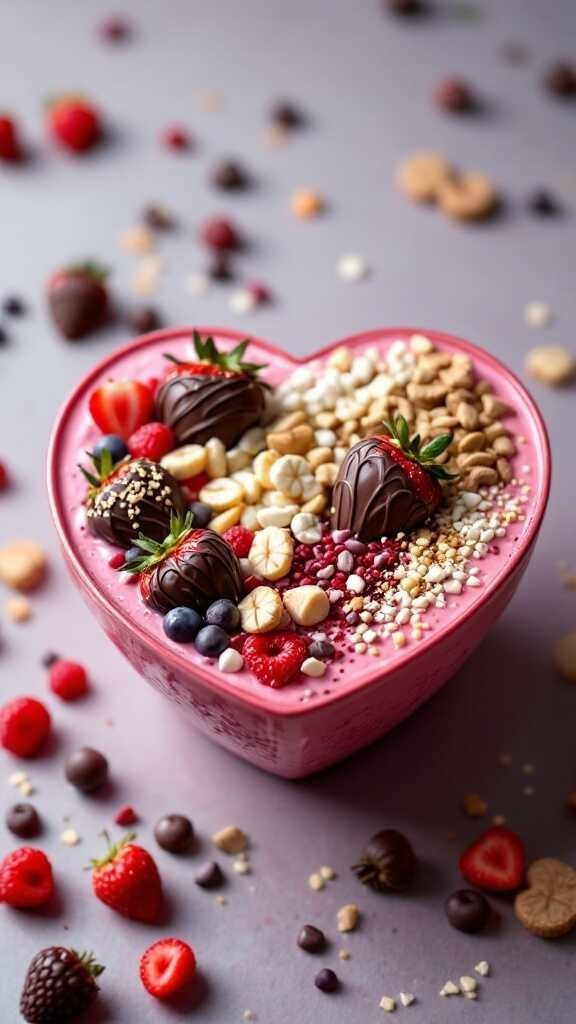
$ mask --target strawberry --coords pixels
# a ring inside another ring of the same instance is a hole
[[[490,828],[465,850],[460,859],[460,870],[465,879],[471,884],[479,888],[495,891],[513,891],[519,888],[523,882],[526,868],[526,858],[524,846],[518,835],[508,828],[499,826]]]
[[[184,362],[168,357],[173,363],[159,388],[156,398],[156,411],[158,419],[172,428],[180,445],[195,443],[204,444],[212,437],[219,437],[228,448],[233,446],[245,431],[260,422],[265,406],[265,387],[257,378],[257,372],[264,367],[243,361],[249,340],[243,341],[228,353],[219,352],[211,336],[203,340],[195,330],[193,336],[196,360]]]
[[[400,414],[393,422],[384,424],[388,434],[364,438],[351,448],[342,463],[334,487],[332,529],[348,529],[363,541],[377,540],[392,533],[409,530],[425,521],[438,506],[442,498],[442,490],[439,481],[450,481],[458,477],[434,461],[451,445],[453,435],[447,434],[436,437],[422,448],[419,434],[410,439],[408,423]]]
[[[108,381],[91,393],[89,401],[89,410],[93,419],[104,434],[110,433],[117,434],[125,440],[131,438],[138,429],[149,422],[153,413],[154,397],[150,387],[138,380]]]
[[[160,876],[156,865],[150,854],[143,848],[132,843],[135,836],[130,834],[117,844],[111,844],[105,856],[92,861],[93,871],[92,878],[93,890],[98,899],[127,918],[149,923],[156,921],[160,912],[162,900],[162,888]]]
[[[210,478],[206,472],[201,472],[192,477],[186,478],[180,482],[185,499],[190,503],[197,501],[201,490],[210,482]]]
[[[111,543],[126,548],[133,546],[140,533],[158,542],[164,539],[169,529],[172,515],[182,515],[184,507],[183,498],[178,482],[159,464],[146,459],[131,460],[129,456],[114,465],[111,451],[106,448],[99,453],[88,453],[94,466],[89,470],[82,466],[78,467],[89,485],[85,503],[87,509],[86,514],[90,531]],[[123,561],[113,567],[122,569]]]
[[[191,981],[196,971],[196,960],[195,955],[191,947],[181,940],[173,938],[166,938],[153,943],[143,954],[140,961],[140,978],[147,991],[156,998],[163,999],[170,997]]]
[[[75,340],[83,337],[100,327],[107,318],[109,305],[106,285],[107,271],[97,263],[87,262],[70,265],[57,271],[49,278],[47,286],[47,299],[50,312],[55,323],[63,336],[70,340]]]
[[[73,701],[84,695],[88,689],[88,683],[86,671],[81,664],[63,659],[58,659],[49,667],[49,685],[52,692],[65,701]]]
[[[22,150],[18,136],[17,127],[13,119],[5,115],[0,116],[0,161],[13,163],[18,162],[22,159]]]
[[[96,963],[91,954],[81,953],[57,945],[40,950],[33,958],[28,969],[20,1001],[20,1013],[29,1024],[44,1024],[78,1020],[92,1005],[97,997],[99,989],[95,979],[104,971],[104,967]]]
[[[163,423],[151,422],[139,427],[128,439],[128,448],[133,458],[145,458],[159,463],[163,456],[175,447],[175,437],[173,431]]]
[[[0,491],[4,490],[8,487],[9,483],[9,476],[8,471],[5,466],[1,461],[0,464]]]
[[[27,757],[35,755],[46,739],[50,731],[51,719],[48,711],[41,702],[31,697],[22,697],[11,700],[0,709],[0,741],[3,747],[18,756]]]
[[[134,824],[137,820],[137,815],[133,808],[129,805],[124,805],[118,809],[114,817],[115,823],[122,827],[126,827]]]
[[[248,556],[254,537],[254,532],[246,527],[238,525],[230,528],[223,534],[223,537],[232,548],[237,556],[240,558]]]
[[[10,852],[0,863],[0,900],[14,907],[25,908],[42,906],[48,902],[54,891],[54,887],[51,864],[43,851],[30,847],[22,847]]]
[[[51,103],[48,109],[48,122],[50,131],[55,140],[63,147],[74,153],[84,152],[90,148],[101,138],[102,130],[100,117],[97,111],[91,103],[81,97],[71,95],[62,97]]]
[[[134,559],[123,567],[125,571],[138,573],[140,594],[145,602],[156,610],[164,613],[175,607],[189,607],[201,613],[217,598],[226,598],[237,604],[243,593],[240,565],[236,556],[228,544],[215,531],[204,529],[192,529],[193,514],[189,510],[184,518],[172,517],[169,534],[162,543],[140,536],[134,544],[142,549],[142,557]]]
[[[249,636],[243,645],[242,650],[246,666],[260,681],[273,688],[281,688],[297,674],[306,656],[308,644],[304,638],[294,633],[282,632],[273,632],[266,634]]]

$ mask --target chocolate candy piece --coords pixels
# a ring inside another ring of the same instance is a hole
[[[218,188],[227,191],[241,190],[247,187],[249,183],[248,177],[241,165],[232,160],[225,160],[215,167],[211,179],[213,185]]]
[[[42,667],[49,668],[56,662],[61,657],[57,654],[49,651],[44,654],[41,660]]]
[[[304,125],[305,121],[303,113],[289,101],[281,100],[274,105],[271,112],[272,121],[278,126],[284,129],[290,130],[299,129]]]
[[[211,437],[218,437],[228,448],[233,446],[245,431],[259,423],[265,407],[265,388],[261,382],[247,374],[233,373],[210,376],[195,375],[191,372],[177,374],[168,378],[159,388],[156,399],[156,417],[173,430],[179,445],[195,443],[204,445]]]
[[[223,884],[224,878],[220,866],[215,862],[208,862],[202,866],[195,876],[194,880],[196,884],[202,888],[209,889],[218,887]]]
[[[154,830],[154,835],[158,845],[168,852],[175,853],[182,852],[190,846],[194,837],[194,830],[191,821],[183,815],[177,814],[168,814],[161,818],[157,823]]]
[[[447,79],[439,83],[434,92],[434,100],[439,108],[451,113],[464,113],[472,111],[476,106],[475,98],[469,85],[464,80],[453,78],[455,79]]]
[[[149,228],[162,231],[170,231],[174,229],[176,225],[173,216],[166,210],[162,207],[156,204],[150,204],[143,210],[143,219],[145,223]]]
[[[9,808],[6,814],[5,821],[6,826],[12,833],[20,838],[31,838],[37,836],[41,829],[41,825],[39,816],[36,810],[31,804],[25,803],[18,803]]]
[[[213,258],[208,268],[208,276],[213,280],[219,282],[228,282],[234,279],[234,272],[231,265],[229,257],[227,253],[216,253]]]
[[[143,334],[158,329],[161,325],[161,319],[157,310],[152,307],[141,307],[143,308],[133,310],[128,317],[128,326],[133,330],[135,334]]]
[[[128,460],[117,467],[100,488],[93,493],[89,493],[87,501],[87,518],[90,531],[113,544],[129,549],[141,533],[148,538],[161,542],[169,534],[171,515],[183,515],[184,503],[179,484],[169,473],[158,464],[146,459]]]
[[[565,62],[558,62],[551,67],[548,72],[545,79],[545,84],[550,93],[561,98],[571,98],[576,96],[576,66]]]
[[[318,953],[323,951],[326,945],[326,941],[324,933],[319,929],[311,925],[305,925],[300,932],[297,941],[298,946],[303,950],[309,953]]]
[[[445,909],[449,923],[455,928],[466,933],[475,933],[484,928],[490,916],[490,905],[482,893],[468,889],[463,889],[455,892],[446,900]]]
[[[363,541],[375,540],[402,530],[407,531],[421,523],[428,517],[430,510],[411,487],[404,472],[381,445],[377,437],[362,439],[350,449],[340,467],[333,491],[334,512],[332,518],[332,529],[348,529]]]
[[[328,968],[324,968],[318,972],[314,980],[315,986],[320,990],[327,993],[335,992],[339,987],[340,983],[338,978],[334,971]]]
[[[548,217],[556,217],[561,211],[558,202],[552,194],[543,189],[539,189],[530,196],[528,202],[528,207],[531,212],[539,216]]]
[[[392,829],[381,831],[372,836],[359,863],[352,868],[362,883],[370,886],[378,891],[393,890],[402,890],[413,880],[417,866],[417,861],[410,842],[402,833]]]
[[[65,766],[65,774],[68,781],[74,786],[84,792],[89,793],[94,791],[103,785],[108,777],[108,763],[103,754],[91,747],[83,747],[76,751],[68,757]]]
[[[166,612],[175,607],[185,606],[202,613],[217,598],[226,598],[237,604],[243,593],[243,582],[238,559],[231,547],[216,532],[209,530],[193,530],[181,546],[140,577],[140,591],[146,603],[158,611]]]

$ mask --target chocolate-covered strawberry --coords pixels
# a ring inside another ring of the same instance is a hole
[[[154,609],[163,613],[177,607],[187,607],[202,613],[216,598],[225,598],[237,604],[243,593],[243,585],[239,561],[233,550],[220,535],[210,529],[192,529],[192,513],[188,512],[184,518],[173,517],[170,532],[161,544],[142,536],[134,543],[142,549],[142,557],[134,559],[120,568],[127,571],[139,573],[139,590],[144,601]]]
[[[50,277],[47,287],[47,296],[49,308],[54,322],[64,337],[70,340],[75,340],[83,337],[101,326],[107,318],[109,305],[106,285],[107,271],[96,263],[87,262],[68,266],[58,271]]]
[[[375,540],[391,534],[412,529],[425,521],[438,506],[442,497],[441,480],[448,481],[457,477],[434,461],[447,449],[452,440],[452,435],[446,434],[435,438],[422,448],[419,434],[410,439],[408,424],[403,416],[397,416],[393,422],[385,425],[388,434],[365,438],[351,448],[341,465],[334,487],[332,529],[348,529],[363,541]]]
[[[86,514],[90,531],[112,544],[127,548],[135,544],[140,534],[157,541],[163,540],[170,528],[171,517],[183,514],[184,504],[179,484],[161,465],[146,459],[125,459],[114,465],[109,449],[104,449],[100,454],[92,453],[93,471],[79,467],[89,485],[86,501]]]
[[[228,447],[233,446],[245,431],[260,422],[265,406],[265,385],[256,377],[261,365],[244,362],[244,357],[249,341],[243,341],[228,353],[219,352],[211,336],[203,340],[196,331],[193,336],[197,360],[183,362],[171,359],[173,363],[158,391],[156,399],[156,417],[173,430],[180,445],[194,443],[203,444],[213,437],[217,437]]]

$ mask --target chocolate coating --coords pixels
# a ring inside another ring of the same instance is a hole
[[[216,532],[209,530],[193,530],[185,540],[175,551],[142,575],[140,587],[143,598],[154,609],[164,613],[175,607],[186,606],[202,614],[216,598],[226,598],[237,604],[243,593],[243,585],[239,561],[231,547]]]
[[[31,804],[25,803],[17,803],[8,810],[5,817],[5,823],[7,827],[12,833],[20,838],[31,838],[36,836],[41,830],[41,825],[39,816],[36,810]]]
[[[445,907],[447,917],[450,924],[456,929],[466,933],[475,933],[483,929],[487,923],[490,915],[490,905],[483,894],[474,890],[464,889],[455,892],[446,900]]]
[[[409,530],[425,521],[431,510],[413,490],[400,465],[390,457],[377,438],[371,437],[360,441],[351,448],[342,463],[333,489],[333,504],[332,529],[349,529],[363,541],[376,540],[403,530]]]
[[[191,822],[186,816],[178,814],[168,814],[161,818],[157,823],[154,830],[155,839],[159,846],[170,853],[180,853],[187,849],[191,844],[194,837],[194,830]]]
[[[209,889],[216,888],[223,884],[224,878],[220,867],[217,862],[206,862],[199,870],[195,876],[194,880],[197,885],[202,888]]]
[[[110,543],[126,548],[131,547],[140,533],[161,543],[169,533],[171,514],[183,515],[184,503],[179,484],[169,473],[158,464],[146,459],[130,460],[121,465],[108,479],[93,498],[88,497],[87,518],[90,530]]]
[[[402,833],[388,828],[379,832],[371,837],[359,864],[352,868],[361,881],[378,891],[393,890],[402,890],[410,884],[417,870],[417,861],[409,840]]]
[[[227,448],[232,447],[246,430],[259,423],[265,406],[265,387],[261,382],[247,374],[201,375],[179,373],[168,377],[158,390],[156,401],[156,417],[173,430],[180,445],[193,443],[204,444],[212,437],[218,437]]]
[[[333,993],[339,988],[340,984],[338,977],[332,969],[328,968],[324,968],[319,971],[314,980],[315,986],[320,990],[326,993]]]
[[[68,781],[74,786],[84,792],[93,792],[106,782],[108,775],[108,763],[103,754],[91,747],[83,747],[71,754],[68,758],[65,765],[65,774]]]

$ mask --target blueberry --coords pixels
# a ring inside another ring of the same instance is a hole
[[[200,615],[195,611],[187,607],[176,607],[167,612],[163,620],[163,627],[166,634],[172,641],[179,643],[189,643],[193,641],[202,625],[202,620]]]
[[[193,526],[196,528],[205,528],[213,517],[213,513],[209,506],[201,502],[192,502],[189,507],[193,515]]]
[[[123,439],[115,434],[108,434],[100,437],[92,449],[94,454],[100,456],[106,449],[111,454],[113,463],[117,463],[128,455],[128,449]]]
[[[309,656],[322,660],[332,659],[335,654],[335,647],[329,640],[313,640],[309,646],[308,652]]]
[[[131,562],[139,558],[143,557],[146,553],[141,548],[137,546],[129,547],[125,552],[125,562]]]
[[[207,624],[220,627],[228,633],[231,633],[238,629],[240,622],[240,613],[237,607],[229,599],[218,599],[209,606],[205,616]]]
[[[202,628],[197,634],[195,641],[196,650],[202,655],[209,658],[217,658],[229,645],[229,638],[227,633],[220,627],[216,625],[209,625]]]

